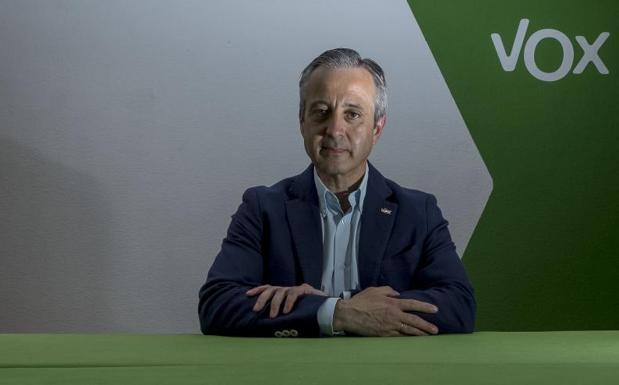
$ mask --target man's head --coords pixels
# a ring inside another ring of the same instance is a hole
[[[325,178],[338,185],[344,184],[348,187],[362,177],[365,167],[365,163],[385,124],[387,99],[385,78],[381,67],[371,59],[362,59],[355,50],[340,48],[325,52],[312,61],[302,72],[299,84],[300,90],[300,101],[299,118],[306,151],[324,182]]]

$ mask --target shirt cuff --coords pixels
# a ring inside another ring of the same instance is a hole
[[[336,297],[334,298],[328,298],[319,308],[317,312],[317,318],[320,329],[321,335],[328,336],[341,335],[345,333],[341,332],[334,332],[333,327],[333,320],[335,308],[337,301],[341,299]]]

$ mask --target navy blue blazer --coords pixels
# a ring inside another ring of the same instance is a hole
[[[296,329],[299,336],[320,336],[316,312],[327,297],[317,295],[301,296],[290,313],[269,319],[269,305],[257,313],[252,310],[257,297],[248,297],[245,293],[248,289],[265,284],[280,286],[294,286],[307,283],[318,290],[321,286],[323,252],[321,223],[318,198],[313,178],[313,167],[311,164],[303,173],[283,180],[270,187],[252,187],[244,193],[242,203],[234,215],[221,248],[199,293],[199,314],[201,329],[204,334],[259,336],[273,336],[276,330]],[[411,298],[435,304],[440,310],[436,314],[414,313],[439,327],[439,333],[473,332],[476,304],[472,287],[449,234],[447,221],[443,218],[434,196],[420,191],[404,188],[385,178],[370,164],[367,190],[361,217],[358,262],[360,289],[387,285],[399,292],[401,298]]]

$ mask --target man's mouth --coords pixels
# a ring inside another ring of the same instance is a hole
[[[321,152],[325,152],[329,154],[338,155],[346,153],[347,151],[346,149],[342,148],[328,147],[322,146],[321,148]]]

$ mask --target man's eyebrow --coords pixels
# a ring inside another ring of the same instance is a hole
[[[363,110],[363,107],[361,105],[349,102],[345,103],[344,104],[345,107],[350,107],[358,109]]]
[[[321,100],[318,100],[311,102],[309,106],[311,107],[310,108],[314,107],[318,105],[327,105],[329,104],[325,101]]]
[[[315,100],[317,101],[313,101],[309,104],[309,108],[313,108],[319,105],[324,105],[329,106],[329,102],[322,100]],[[362,105],[351,102],[347,102],[343,103],[343,107],[348,107],[357,109],[362,110],[364,109]]]

